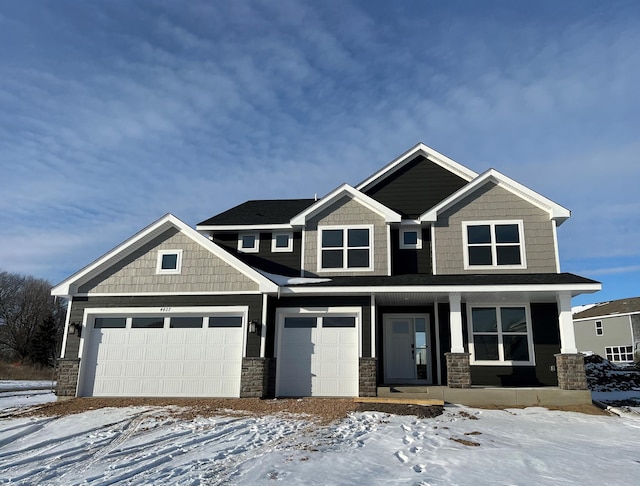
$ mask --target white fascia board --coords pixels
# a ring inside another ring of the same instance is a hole
[[[574,319],[572,320],[575,322],[588,321],[593,320],[597,320],[618,317],[622,317],[640,314],[640,311],[631,311],[633,312],[629,312],[614,314],[601,315],[597,316]]]
[[[304,226],[308,218],[312,217],[334,201],[346,195],[354,199],[373,211],[384,217],[386,222],[391,223],[399,223],[402,219],[401,215],[349,185],[345,183],[338,187],[328,194],[297,215],[292,218],[290,222],[292,226]]]
[[[411,286],[387,286],[373,287],[369,286],[337,287],[281,287],[280,295],[313,294],[364,294],[368,295],[374,293],[378,295],[386,293],[437,293],[487,293],[506,292],[510,293],[519,292],[571,292],[572,296],[584,293],[592,293],[601,290],[601,284],[561,284],[557,285],[545,284],[510,285],[443,285],[437,286],[433,285]]]
[[[286,223],[282,224],[276,224],[254,225],[196,225],[196,231],[256,231],[263,230],[267,231],[272,230],[280,230],[293,229],[293,225]]]
[[[171,214],[166,214],[107,253],[54,287],[50,293],[55,296],[70,297],[76,294],[78,283],[97,274],[113,265],[148,241],[172,227],[177,229],[225,262],[254,281],[259,284],[260,291],[269,292],[277,292],[277,285],[249,266],[242,262],[176,217]]]
[[[468,181],[470,181],[479,175],[474,171],[469,169],[420,142],[410,149],[393,160],[384,167],[356,186],[356,189],[363,191],[367,189],[375,183],[382,179],[391,175],[419,155],[423,155],[428,159],[444,168]]]
[[[440,213],[448,209],[487,183],[492,182],[520,197],[550,214],[550,219],[555,220],[558,226],[571,216],[571,212],[565,208],[508,177],[494,169],[489,169],[467,184],[437,205],[420,216],[420,220],[424,222],[435,222]]]

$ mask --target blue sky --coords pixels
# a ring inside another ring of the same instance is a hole
[[[57,283],[169,211],[191,225],[248,199],[313,197],[327,193],[344,181],[355,185],[420,140],[478,173],[493,167],[573,211],[573,217],[559,228],[562,269],[603,281],[603,292],[574,299],[575,304],[640,295],[640,3],[633,1],[422,1],[300,2],[292,0],[236,2],[190,1],[0,1],[0,269],[43,277]]]

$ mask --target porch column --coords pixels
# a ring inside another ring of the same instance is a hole
[[[451,353],[464,353],[463,333],[462,324],[461,299],[461,294],[453,293],[449,295],[450,313],[450,326],[451,348]]]
[[[561,346],[561,354],[575,354],[578,352],[575,339],[573,320],[571,309],[571,293],[561,293],[557,295],[557,299],[559,319]]]

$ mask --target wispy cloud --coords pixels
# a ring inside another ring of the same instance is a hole
[[[631,268],[639,257],[640,220],[635,189],[639,176],[637,128],[640,124],[640,60],[637,4],[623,1],[606,10],[597,2],[542,3],[534,9],[504,2],[473,4],[359,2],[311,3],[289,0],[281,2],[128,2],[82,3],[61,1],[54,4],[0,4],[0,162],[3,176],[0,208],[0,267],[60,280],[168,211],[193,224],[247,199],[322,195],[341,183],[359,181],[420,140],[478,171],[492,166],[573,210],[574,217],[560,228],[562,256],[580,259],[620,254]]]

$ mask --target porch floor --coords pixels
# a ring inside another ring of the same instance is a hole
[[[562,390],[556,387],[531,387],[505,388],[474,386],[466,389],[427,385],[423,386],[412,386],[401,385],[397,386],[381,386],[377,388],[377,396],[383,398],[405,399],[440,400],[450,403],[472,406],[486,406],[490,405],[503,406],[562,406],[588,404],[592,404],[591,392],[587,390]]]

